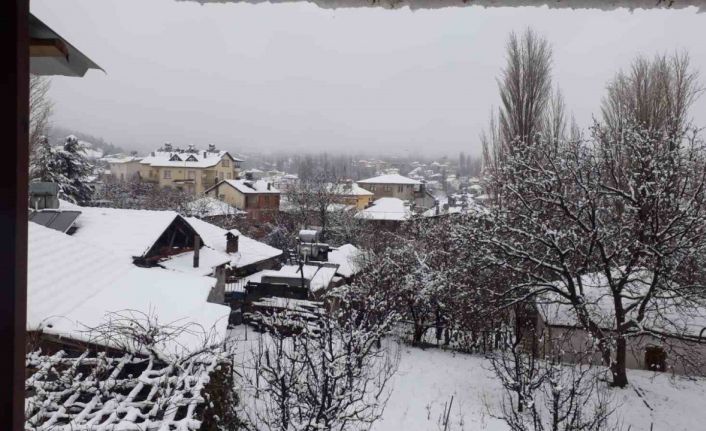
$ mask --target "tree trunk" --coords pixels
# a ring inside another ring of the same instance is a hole
[[[414,326],[413,341],[413,346],[417,346],[421,345],[422,338],[424,333],[424,326],[415,322]]]
[[[616,356],[611,365],[611,369],[613,378],[612,386],[622,388],[627,386],[628,382],[626,370],[626,339],[620,334],[616,344]]]

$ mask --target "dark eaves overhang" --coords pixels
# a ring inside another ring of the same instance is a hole
[[[76,77],[81,77],[85,75],[88,69],[97,69],[105,72],[102,68],[64,39],[34,15],[30,14],[29,19],[30,47],[30,73],[38,75],[56,75]]]
[[[547,7],[553,9],[588,9],[605,10],[626,9],[630,10],[643,9],[679,9],[694,6],[701,12],[706,12],[706,0],[176,0],[180,1],[196,1],[200,3],[270,3],[275,4],[280,3],[303,2],[313,3],[320,7],[328,9],[362,7],[376,7],[388,9],[396,9],[407,7],[413,10],[420,9],[435,9],[449,7],[474,6],[489,7]]]

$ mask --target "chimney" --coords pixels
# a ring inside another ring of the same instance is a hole
[[[194,235],[194,249],[193,262],[193,266],[194,268],[198,268],[199,266],[200,252],[201,243],[201,239],[198,235]]]
[[[270,191],[271,189],[271,183],[268,182],[267,185],[267,190]]]
[[[165,142],[164,145],[164,151],[169,152],[173,151],[172,150],[172,144],[169,142]]]
[[[236,253],[238,252],[239,242],[239,236],[234,234],[230,232],[226,232],[226,253]]]
[[[203,158],[207,158],[207,152],[205,151],[203,151]]]
[[[216,152],[216,148],[215,144],[212,143],[208,145],[208,151],[211,152]]]

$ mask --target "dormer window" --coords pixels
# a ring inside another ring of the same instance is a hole
[[[169,160],[170,161],[182,161],[180,157],[176,154],[172,154]]]
[[[186,160],[187,161],[193,162],[197,162],[198,160],[194,155],[190,155]]]

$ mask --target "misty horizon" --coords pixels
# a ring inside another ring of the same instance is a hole
[[[309,4],[207,4],[161,0],[151,2],[67,0],[58,5],[47,0],[33,1],[31,10],[108,72],[90,71],[83,80],[53,77],[50,96],[54,102],[53,124],[99,137],[126,150],[151,151],[168,141],[185,149],[190,143],[202,148],[211,143],[237,154],[316,153],[408,157],[456,157],[460,152],[480,156],[480,132],[487,126],[491,108],[499,103],[496,79],[505,63],[505,45],[509,33],[531,26],[554,46],[553,79],[565,96],[567,107],[584,130],[599,113],[606,83],[621,69],[627,68],[635,56],[688,50],[695,70],[706,71],[706,48],[698,38],[701,18],[695,8],[670,11],[563,11],[544,8],[486,9],[475,7],[431,10],[321,9]],[[706,98],[701,97],[691,111],[697,125],[704,125]]]

